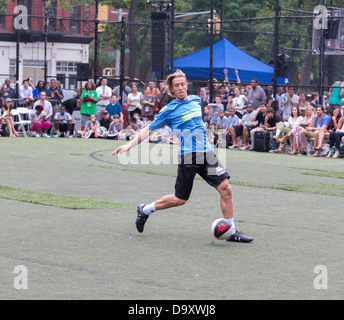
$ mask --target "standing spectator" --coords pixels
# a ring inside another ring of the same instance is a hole
[[[137,84],[135,83],[131,83],[131,93],[128,94],[127,104],[130,117],[131,119],[133,116],[134,112],[139,112],[137,113],[141,114],[142,107],[142,103],[143,97],[142,93],[138,91]]]
[[[121,94],[120,89],[120,85],[116,86],[113,90],[113,94],[117,94],[116,95],[122,107],[123,113],[123,127],[126,128],[126,126],[128,118],[128,108],[127,104],[128,94],[131,93],[131,88],[128,86],[129,82],[129,77],[125,76],[127,77],[124,77],[123,86],[123,90]]]
[[[107,85],[108,81],[107,78],[103,77],[101,80],[101,85],[96,89],[98,96],[97,111],[96,115],[99,122],[102,117],[102,113],[110,102],[111,94],[112,96],[112,91],[110,87],[108,86]]]
[[[19,98],[19,105],[21,105],[25,107],[30,107],[32,104],[34,100],[33,95],[33,90],[31,86],[29,85],[29,81],[28,79],[24,79],[21,86],[20,85],[18,94]]]
[[[234,95],[233,101],[234,107],[236,111],[236,115],[240,118],[242,118],[244,112],[244,108],[246,103],[248,100],[248,98],[244,95],[242,95],[240,90],[237,86],[234,90]]]
[[[154,96],[155,98],[155,102],[153,107],[153,111],[158,113],[159,109],[157,101],[157,98],[160,93],[160,91],[159,89],[155,87],[155,82],[153,81],[149,81],[148,86],[150,89],[150,95]],[[146,95],[146,89],[143,94]]]
[[[73,120],[71,116],[67,111],[66,113],[66,107],[63,105],[61,105],[60,110],[60,112],[57,112],[54,117],[54,123],[56,135],[54,136],[55,138],[59,137],[63,134],[61,133],[66,133],[67,138],[73,138],[70,134],[71,129]]]
[[[119,104],[117,95],[116,94],[112,94],[111,101],[106,107],[105,110],[109,112],[111,118],[112,117],[115,115],[118,115],[120,120],[119,120],[122,125],[124,124],[123,115],[123,110],[121,105]]]
[[[153,115],[154,109],[156,102],[155,96],[151,94],[151,88],[148,86],[144,92],[145,92],[142,102],[142,107],[141,116],[145,116],[149,119],[147,120],[153,120]]]
[[[295,93],[294,86],[290,83],[288,83],[287,86],[287,91],[286,93],[282,95],[281,108],[283,108],[283,112],[282,114],[283,120],[288,121],[288,120],[291,115],[291,110],[293,106],[297,106],[299,102],[299,98]]]
[[[257,110],[259,108],[259,104],[262,102],[266,103],[266,95],[264,90],[259,86],[258,85],[258,81],[256,78],[252,78],[251,81],[251,89],[249,90],[248,95],[247,97],[249,101],[252,101],[254,109],[255,110]]]
[[[212,116],[211,112],[208,106],[205,106],[204,109],[204,113],[203,120],[204,122],[208,121],[209,122],[209,126],[211,121]]]
[[[61,88],[57,86],[59,85],[58,84],[55,79],[51,79],[50,81],[50,85],[46,91],[47,93],[47,99],[50,100],[51,103],[53,108],[53,116],[56,113],[64,97],[64,95]]]
[[[86,121],[88,121],[90,117],[92,114],[96,115],[97,108],[98,96],[96,89],[96,87],[94,83],[89,81],[85,85],[84,90],[81,95],[80,98],[82,102],[80,113],[82,115],[81,124],[81,131],[83,131],[85,127]]]
[[[36,102],[39,98],[39,93],[43,91],[46,92],[45,86],[43,81],[42,80],[38,80],[36,88],[33,91],[33,97]]]
[[[14,99],[16,94],[15,88],[14,90],[11,86],[11,83],[9,78],[7,78],[4,83],[5,83],[6,86],[8,90],[8,98]]]
[[[159,111],[166,105],[173,100],[173,96],[172,98],[168,93],[166,84],[164,81],[164,85],[160,91],[160,93],[157,98],[157,100]]]
[[[336,81],[331,87],[329,90],[329,91],[331,94],[329,98],[329,105],[330,109],[329,112],[331,112],[334,107],[337,106],[341,107],[341,101],[344,97],[344,82],[338,81]]]

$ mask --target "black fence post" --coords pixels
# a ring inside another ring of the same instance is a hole
[[[209,102],[212,102],[213,100],[213,50],[214,36],[213,32],[214,28],[213,18],[214,20],[214,0],[211,0],[210,21],[210,70],[209,68],[210,74],[210,79],[209,98]]]
[[[279,15],[280,9],[279,0],[275,0],[275,21],[274,40],[274,48],[273,46],[274,54],[274,68],[273,85],[274,97],[276,100],[277,96],[277,85],[278,67],[279,63],[278,62],[279,41]]]
[[[98,66],[98,55],[99,37],[98,27],[99,25],[98,14],[99,0],[96,0],[95,3],[95,39],[94,58],[94,82],[95,84],[97,80]]]
[[[120,98],[120,103],[122,106],[124,102],[123,100],[123,96],[124,84],[123,86],[124,78],[124,73],[125,53],[125,19],[126,18],[122,17],[121,26],[121,35],[120,54],[120,93],[119,100]]]

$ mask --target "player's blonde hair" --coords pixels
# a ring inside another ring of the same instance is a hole
[[[174,79],[179,78],[184,78],[187,85],[187,80],[186,76],[181,70],[177,69],[175,73],[169,75],[166,79],[167,91],[170,96],[174,97],[173,88],[173,83],[172,83]]]

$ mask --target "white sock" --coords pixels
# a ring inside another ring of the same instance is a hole
[[[70,131],[67,131],[67,136],[71,135],[70,134]]]
[[[236,230],[235,227],[234,218],[230,218],[232,219],[227,219],[232,225],[232,232],[233,234]]]
[[[155,202],[151,202],[153,203],[144,206],[143,209],[142,209],[145,214],[149,215],[154,212],[156,211],[155,204]]]
[[[56,135],[60,135],[60,134],[59,130],[56,130]]]

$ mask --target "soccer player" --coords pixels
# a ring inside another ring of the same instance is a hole
[[[188,96],[187,91],[187,80],[185,74],[179,70],[168,76],[166,80],[169,95],[175,98],[170,103],[160,110],[155,120],[137,134],[135,138],[128,143],[117,148],[111,155],[120,154],[129,150],[140,143],[148,137],[152,131],[160,128],[166,125],[170,127],[178,138],[180,142],[179,160],[177,177],[175,185],[175,194],[167,195],[150,204],[142,204],[138,206],[137,212],[136,227],[139,233],[143,232],[145,224],[150,214],[158,210],[184,205],[189,198],[192,188],[195,175],[199,174],[207,183],[215,188],[219,192],[221,209],[224,218],[228,220],[233,226],[231,235],[226,241],[250,242],[254,239],[238,232],[235,227],[233,212],[233,206],[232,189],[228,182],[229,174],[218,160],[211,147],[207,139],[205,127],[202,117],[201,106],[201,99],[197,96]]]

